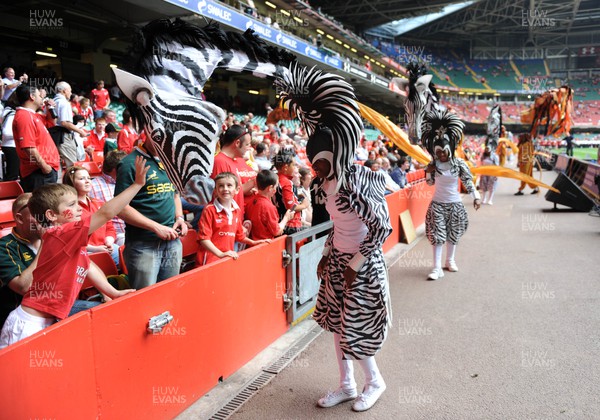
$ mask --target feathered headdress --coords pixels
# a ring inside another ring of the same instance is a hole
[[[435,157],[435,148],[448,149],[450,159],[454,159],[454,153],[461,140],[464,123],[459,119],[457,115],[447,110],[436,110],[426,113],[422,126],[423,133],[422,140],[424,146],[431,155]]]
[[[331,130],[333,146],[333,159],[332,166],[333,172],[339,181],[338,187],[345,183],[345,173],[354,161],[355,152],[362,134],[363,126],[353,87],[340,76],[322,71],[315,67],[310,69],[292,62],[289,73],[275,79],[276,90],[280,97],[280,107],[289,110],[292,115],[297,115],[309,137],[313,135],[319,126],[324,126]],[[319,136],[308,141],[319,141]],[[312,150],[316,145],[311,145]]]

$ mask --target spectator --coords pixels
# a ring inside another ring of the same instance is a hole
[[[213,170],[210,178],[216,179],[217,174],[224,172],[232,172],[238,176],[238,184],[242,185],[237,191],[234,199],[236,203],[240,208],[242,215],[244,214],[244,196],[250,196],[255,185],[256,172],[249,167],[246,163],[244,157],[247,153],[251,152],[251,140],[250,136],[242,126],[236,125],[232,125],[221,137],[220,141],[221,151],[215,156]]]
[[[133,120],[128,109],[123,112],[123,129],[119,132],[117,140],[118,149],[123,151],[127,154],[131,152],[136,145],[140,137],[134,127]]]
[[[392,179],[401,189],[409,187],[411,185],[407,181],[406,175],[408,170],[410,166],[410,162],[407,157],[401,157],[399,162],[399,166],[397,165],[393,167],[390,175]]]
[[[105,129],[107,125],[106,121],[103,117],[95,118],[95,125],[94,130],[92,130],[90,134],[87,142],[86,151],[92,160],[94,151],[103,151],[104,149],[106,133]]]
[[[20,304],[23,294],[27,292],[31,284],[33,271],[37,263],[37,252],[40,246],[40,234],[35,228],[35,222],[27,206],[31,193],[20,194],[13,203],[12,210],[15,226],[10,234],[0,239],[0,324],[4,323],[10,312],[14,310]]]
[[[78,166],[74,166],[67,169],[63,178],[63,184],[74,187],[77,192],[77,198],[82,211],[82,219],[90,216],[100,209],[104,203],[88,196],[91,189],[91,179],[88,171],[84,168]],[[115,246],[116,232],[112,221],[108,221],[105,225],[101,226],[92,234],[88,238],[87,253],[107,252],[110,253],[113,260],[118,267],[119,265],[119,248]]]
[[[107,123],[105,130],[106,136],[103,151],[104,157],[110,152],[117,149],[117,140],[119,133],[122,129],[114,123]]]
[[[97,118],[103,116],[104,109],[110,105],[110,101],[109,92],[104,87],[104,80],[99,80],[96,85],[96,88],[91,91],[90,96],[92,106],[94,113],[94,117]]]
[[[77,161],[84,161],[86,157],[86,153],[84,143],[84,138],[82,138],[78,132],[73,132],[73,136],[76,144],[77,156]],[[76,127],[83,129],[85,122],[84,117],[80,115],[73,115],[73,122]]]
[[[84,125],[86,126],[90,126],[94,119],[94,115],[92,107],[90,105],[90,101],[89,99],[85,97],[81,97],[80,102],[80,115],[84,117]]]
[[[67,167],[73,166],[77,159],[77,145],[72,132],[76,132],[82,137],[87,137],[88,133],[82,128],[77,127],[73,123],[73,113],[69,99],[71,95],[71,86],[66,82],[63,81],[56,84],[56,89],[57,93],[54,99],[56,106],[57,120],[56,124],[63,129],[61,144],[59,146],[59,152]]]
[[[260,170],[270,170],[273,165],[268,156],[269,149],[267,143],[261,142],[256,145],[256,153],[254,161],[258,166]]]
[[[199,224],[198,240],[200,245],[196,258],[197,265],[205,265],[209,263],[228,256],[237,259],[238,255],[234,250],[235,241],[252,246],[271,241],[267,239],[253,240],[247,237],[242,226],[243,216],[239,207],[233,198],[240,188],[237,175],[230,172],[221,172],[215,178],[215,187],[216,197],[212,204],[207,205],[202,213]]]
[[[312,172],[309,168],[303,167],[299,169],[300,181],[300,187],[297,189],[299,201],[302,203],[306,200],[308,200],[309,204],[307,208],[302,211],[302,218],[303,226],[311,226],[312,222],[312,214],[311,191],[311,183],[313,179]]]
[[[35,112],[42,104],[42,99],[37,88],[24,84],[17,88],[16,93],[20,106],[16,111],[13,122],[13,134],[20,163],[19,169],[21,177],[21,184],[24,191],[29,192],[42,185],[56,182],[59,165],[59,156],[58,151],[53,140],[41,119]]]
[[[92,179],[89,194],[91,198],[104,202],[111,200],[114,196],[117,173],[117,168],[120,162],[126,155],[123,151],[114,151],[106,154],[102,167],[102,174]],[[125,240],[125,222],[116,215],[112,220],[116,235],[115,243],[119,246],[123,245]]]
[[[5,156],[6,166],[3,179],[5,181],[13,181],[19,179],[19,166],[20,164],[13,134],[13,122],[17,106],[16,97],[12,96],[13,101],[8,101],[2,113],[1,124],[1,130],[2,138],[1,149]]]
[[[4,76],[5,76],[2,80],[4,87],[4,93],[2,97],[3,102],[7,100],[20,85],[28,82],[28,78],[27,74],[23,73],[18,79],[15,79],[15,72],[13,68],[8,67],[4,69]]]
[[[142,187],[148,170],[142,158],[136,161],[136,182],[120,195],[104,205],[101,209],[89,217],[81,219],[81,209],[78,204],[76,191],[72,187],[61,184],[46,185],[37,189],[29,201],[28,206],[41,232],[44,246],[39,255],[31,286],[24,296],[21,305],[9,314],[0,335],[0,349],[34,334],[68,316],[86,276],[100,292],[114,298],[133,292],[133,289],[118,291],[111,286],[102,272],[95,264],[91,263],[87,254],[83,249],[87,244],[88,236],[115,216]],[[54,293],[46,293],[49,289]]]
[[[369,157],[369,153],[366,146],[366,138],[363,136],[360,141],[358,146],[356,150],[356,157],[355,155],[356,160],[361,161],[366,161]]]
[[[306,200],[300,204],[295,194],[293,188],[292,179],[296,170],[296,165],[293,150],[284,148],[274,157],[274,164],[278,174],[279,182],[279,187],[275,197],[280,219],[282,219],[288,210],[292,210],[296,213],[288,222],[283,234],[290,235],[303,229],[301,215],[301,211],[307,208],[310,204],[310,200]]]
[[[122,128],[122,124],[118,122],[116,113],[114,110],[110,109],[105,109],[103,115],[105,119],[107,124],[114,124],[119,127]]]
[[[256,179],[258,191],[248,203],[248,207],[246,211],[248,218],[252,223],[251,236],[254,240],[263,239],[272,239],[283,234],[285,226],[289,220],[294,215],[294,211],[288,210],[280,222],[277,209],[272,200],[277,190],[278,182],[278,177],[273,171],[267,170],[261,170],[257,175]]]
[[[179,195],[168,178],[164,168],[158,157],[153,142],[149,141],[137,147],[123,159],[117,169],[115,196],[123,191],[134,182],[136,157],[145,157],[150,167],[145,185],[119,215],[126,222],[124,257],[132,287],[139,289],[179,274],[182,257],[182,246],[179,237],[187,234],[187,227],[184,218]]]

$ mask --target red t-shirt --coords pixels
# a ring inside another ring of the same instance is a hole
[[[235,241],[242,241],[245,237],[242,225],[241,209],[238,208],[232,209],[232,217],[230,221],[228,215],[223,208],[220,212],[214,204],[209,204],[204,208],[199,222],[198,231],[198,241],[203,240],[210,240],[220,251],[233,251]],[[212,253],[200,247],[197,253],[196,260],[197,265],[204,265],[214,261],[218,261],[220,259]]]
[[[299,203],[297,198],[293,191],[293,185],[291,179],[287,176],[283,174],[279,173],[278,175],[280,187],[282,192],[283,203],[286,209],[288,210]],[[295,212],[293,217],[286,225],[287,227],[296,228],[302,227],[301,212]]]
[[[89,107],[85,108],[86,109],[80,108],[80,115],[82,115],[85,119],[85,124],[87,124],[92,121],[93,121],[93,111],[91,106],[87,106]]]
[[[51,228],[44,235],[42,248],[37,266],[33,273],[33,279],[31,287],[25,294],[22,301],[23,305],[54,316],[59,320],[67,317],[80,291],[89,268],[89,258],[86,250],[90,221],[90,216],[78,221]]]
[[[256,173],[252,168],[248,166],[243,158],[231,158],[221,152],[222,153],[217,154],[214,160],[214,164],[211,178],[215,179],[216,175],[223,172],[231,172],[237,175],[240,189],[234,198],[235,201],[241,209],[241,214],[244,215],[244,195],[242,185],[251,179],[256,177]]]
[[[267,239],[273,239],[279,232],[279,217],[276,206],[272,202],[270,199],[260,194],[253,194],[247,202],[246,211],[246,218],[252,222],[251,238],[254,240]]]
[[[104,245],[106,236],[110,236],[116,239],[116,232],[112,220],[99,228],[89,236],[88,245],[94,245],[99,246]],[[87,197],[86,202],[78,202],[82,210],[82,218],[90,217],[94,213],[104,204],[104,202],[93,198]]]
[[[107,89],[103,88],[99,90],[97,89],[92,89],[90,96],[94,111],[103,110],[107,106],[109,99],[109,93]]]
[[[140,137],[133,129],[126,125],[122,129],[118,134],[117,140],[118,150],[124,151],[125,153],[129,154],[133,149],[136,145],[136,142]]]
[[[54,142],[51,137],[42,120],[43,116],[35,113],[27,108],[18,107],[13,120],[13,134],[15,141],[17,151],[20,161],[20,173],[21,177],[25,177],[39,169],[38,165],[30,159],[23,149],[35,147],[45,162],[58,171],[59,167],[59,154]]]
[[[101,138],[96,131],[97,130],[92,130],[87,138],[86,147],[90,147],[90,146],[94,147],[94,151],[103,151],[104,149],[106,134],[105,132],[101,132]]]

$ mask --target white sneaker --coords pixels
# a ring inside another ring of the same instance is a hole
[[[458,268],[455,262],[447,262],[446,267],[450,272],[458,272]]]
[[[332,407],[344,402],[355,399],[357,396],[357,392],[354,388],[351,393],[346,392],[340,387],[335,391],[326,393],[327,395],[318,400],[317,404],[321,407],[326,408]]]
[[[494,202],[490,201],[486,204],[491,205],[493,205],[493,203]]]
[[[360,412],[365,411],[371,408],[377,401],[386,389],[386,385],[384,382],[381,386],[377,387],[368,387],[370,388],[367,392],[363,391],[358,397],[355,401],[352,408],[355,411]]]
[[[430,274],[428,276],[428,280],[436,280],[445,276],[442,270],[437,268],[434,268]]]

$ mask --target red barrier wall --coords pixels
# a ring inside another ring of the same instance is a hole
[[[30,338],[0,351],[0,369],[3,379],[0,384],[0,419],[36,418],[135,418],[162,419],[174,417],[215,386],[221,378],[228,377],[284,333],[289,328],[281,299],[286,279],[281,259],[286,238],[279,238],[270,244],[257,247],[244,252],[237,261],[225,260],[194,270],[62,322]],[[175,319],[159,334],[147,334],[146,329],[149,318],[168,310]],[[30,367],[41,357],[39,364],[52,367]]]
[[[227,378],[289,329],[283,306],[282,297],[286,278],[281,259],[286,239],[282,237],[272,242],[243,252],[237,261],[227,259],[196,269],[154,286],[70,318],[0,352],[0,419],[59,418],[133,418],[162,419],[174,417],[215,386],[221,378]],[[383,246],[386,252],[399,242],[399,214],[409,208],[415,227],[422,225],[432,189],[422,182],[386,197],[394,231]],[[153,335],[145,332],[149,318],[168,310],[175,319],[160,333]]]

